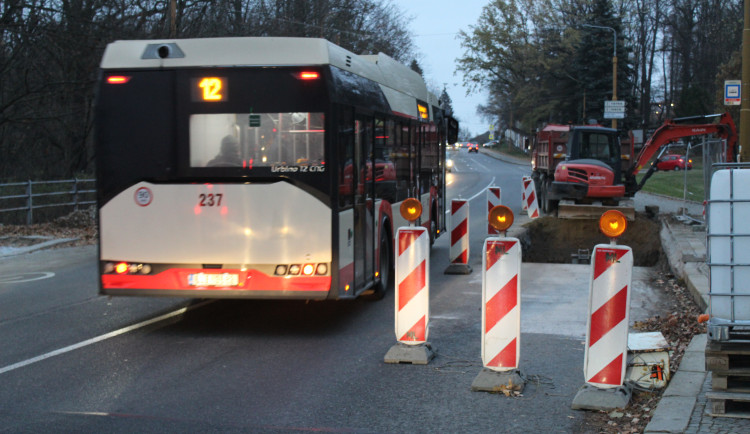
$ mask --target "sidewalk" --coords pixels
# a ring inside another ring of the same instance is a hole
[[[672,378],[644,432],[649,433],[717,433],[750,432],[750,419],[726,417],[712,417],[706,413],[706,392],[711,390],[711,375],[705,371],[705,350],[707,336],[703,334],[694,337],[684,355],[679,368]],[[692,225],[677,223],[664,219],[661,232],[662,245],[671,267],[676,276],[684,280],[694,299],[705,312],[709,299],[708,267],[706,263],[706,225]],[[642,203],[658,205],[662,212],[677,203],[683,204],[683,201],[672,201],[668,199],[639,193]],[[691,214],[701,216],[696,211],[701,205],[693,204],[694,208],[687,211]]]

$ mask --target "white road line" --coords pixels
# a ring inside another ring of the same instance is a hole
[[[495,181],[495,177],[493,177],[490,182],[487,186],[481,189],[474,195],[466,200],[471,201],[475,199],[485,192],[487,188],[493,186]],[[446,210],[445,214],[448,215],[450,214],[450,209]]]
[[[188,311],[202,306],[213,301],[209,300],[201,303],[179,309],[152,319],[148,320],[117,330],[59,349],[10,365],[0,369],[0,375],[35,363],[56,356],[87,346],[136,330],[183,314]]]

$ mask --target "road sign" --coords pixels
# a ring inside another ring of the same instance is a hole
[[[626,103],[624,100],[615,100],[613,101],[605,101],[604,103],[605,107],[605,111],[616,111],[614,110],[609,110],[611,109],[620,108],[624,111]]]
[[[261,118],[260,114],[250,114],[249,117],[249,127],[260,127],[261,122]]]
[[[724,105],[741,105],[741,80],[725,80],[724,93]]]
[[[624,119],[626,110],[626,101],[622,100],[616,100],[612,101],[604,101],[604,119]]]

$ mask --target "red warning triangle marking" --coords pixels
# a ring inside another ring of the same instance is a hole
[[[399,255],[403,254],[419,237],[424,231],[418,230],[401,230],[400,229],[398,243],[399,241],[398,252]]]
[[[463,206],[466,205],[467,202],[463,200],[459,201],[453,200],[451,202],[451,213],[454,214]]]
[[[517,338],[514,338],[509,344],[494,357],[491,361],[487,363],[488,366],[499,367],[516,367],[516,362],[517,356],[516,352],[517,348]]]
[[[512,279],[489,300],[487,301],[485,309],[485,333],[488,332],[517,305],[517,294],[518,296],[517,286],[518,276],[514,275]]]
[[[611,362],[599,372],[588,380],[589,383],[594,383],[614,385],[620,385],[622,382],[622,377],[623,355],[620,354]]]
[[[596,254],[594,260],[595,263],[594,268],[594,279],[598,278],[603,273],[608,270],[612,266],[617,264],[624,255],[630,251],[626,249],[606,248],[600,248],[596,250]]]
[[[486,269],[488,270],[510,250],[516,243],[516,241],[487,241],[486,258]]]
[[[421,316],[423,317],[409,329],[399,340],[402,341],[426,341],[426,336],[425,332],[426,330],[425,323],[426,325],[426,320],[425,316]]]

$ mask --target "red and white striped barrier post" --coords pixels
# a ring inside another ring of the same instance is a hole
[[[500,187],[492,186],[494,187],[488,187],[486,192],[487,198],[487,210],[488,216],[493,207],[502,204],[501,197],[501,191]],[[488,235],[495,235],[499,233],[489,222],[486,230]]]
[[[521,242],[516,238],[505,236],[505,232],[512,222],[512,211],[507,207],[497,205],[489,215],[489,223],[503,235],[496,237],[488,237],[483,244],[482,275],[482,336],[481,355],[484,368],[472,383],[472,391],[522,391],[525,383],[519,370],[520,350],[520,332]],[[497,214],[504,218],[505,227],[497,225]]]
[[[629,312],[633,262],[633,256],[631,247],[615,245],[614,239],[623,232],[613,236],[602,230],[613,239],[613,244],[602,244],[595,246],[592,255],[586,343],[584,361],[584,376],[586,383],[576,396],[573,403],[573,409],[605,410],[625,407],[630,399],[631,390],[623,384],[627,365],[627,347],[629,327]],[[616,211],[607,211],[600,221],[600,229],[603,224],[619,226],[622,232],[627,224],[624,215]],[[607,215],[614,216],[617,220],[602,221]]]
[[[400,363],[427,364],[434,354],[427,340],[429,320],[429,234],[427,228],[411,226],[397,228],[396,235],[395,280],[396,284],[395,305],[395,330],[397,342],[388,352],[385,357],[385,363]],[[421,215],[421,204],[419,208]]]
[[[531,177],[527,176],[523,176],[522,179],[522,210],[527,210],[528,206],[527,207],[526,194],[526,190],[527,182],[526,184],[527,179],[531,180]]]
[[[472,268],[468,265],[469,255],[469,204],[467,199],[452,199],[451,204],[451,232],[450,263],[444,273],[447,274],[468,274],[472,272]]]
[[[524,189],[524,199],[526,208],[529,218],[534,219],[538,218],[540,216],[537,198],[533,179],[530,177],[525,177],[523,181]]]

